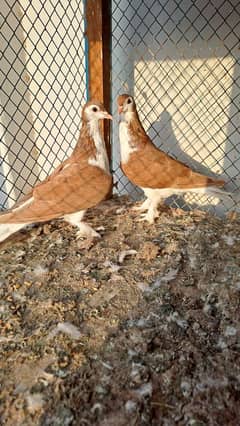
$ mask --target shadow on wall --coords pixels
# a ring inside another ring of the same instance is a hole
[[[25,49],[27,41],[25,37],[24,30],[21,24],[22,12],[19,3],[14,0],[4,0],[1,9],[3,17],[2,36],[2,48],[3,54],[1,60],[1,105],[3,109],[2,120],[3,135],[0,147],[0,207],[10,207],[19,197],[22,193],[26,193],[38,180],[39,172],[39,168],[37,163],[38,157],[38,153],[35,143],[35,135],[33,117],[31,106],[31,96],[28,86],[30,78],[27,69],[27,57]]]
[[[170,113],[165,109],[160,115],[158,120],[152,123],[147,132],[149,136],[156,146],[163,151],[168,154],[173,158],[178,160],[190,167],[195,171],[209,176],[222,178],[221,176],[215,174],[207,167],[198,162],[194,158],[187,154],[187,152],[183,151],[174,133],[172,122],[172,117]]]
[[[156,102],[157,97],[149,102],[149,113],[143,106],[142,113],[147,122],[152,122],[148,118],[153,110],[155,114],[160,112],[159,119],[152,123],[148,129],[150,137],[154,140],[158,147],[202,174],[218,178],[222,178],[226,181],[225,190],[232,192],[240,188],[240,178],[239,133],[237,129],[239,118],[239,111],[236,106],[236,101],[240,95],[240,89],[237,83],[239,76],[239,67],[236,57],[236,52],[225,57],[222,50],[218,56],[217,51],[212,53],[210,48],[208,52],[199,52],[198,57],[192,56],[190,51],[186,53],[186,58],[182,59],[172,52],[171,65],[170,69],[175,71],[179,68],[183,70],[180,77],[168,81],[168,72],[163,77],[162,84],[159,88],[159,101]],[[216,211],[220,215],[232,209],[239,210],[239,196],[235,196],[235,202],[229,198],[219,199],[187,194],[184,203],[178,202],[181,207],[189,203],[192,208],[200,207],[204,209]],[[190,81],[180,90],[182,76],[184,81],[184,72],[199,67],[199,72],[195,71]],[[159,58],[159,63],[154,64],[156,74],[164,69],[165,56]],[[143,99],[147,97],[146,91],[141,92],[139,83],[136,89],[140,106]],[[203,79],[206,72],[206,81]],[[200,163],[195,158],[202,160]],[[143,65],[141,64],[139,75]]]
[[[158,148],[175,159],[180,161],[188,166],[196,172],[217,179],[222,179],[226,180],[225,190],[233,191],[237,188],[232,179],[229,183],[229,178],[227,178],[226,173],[218,174],[212,172],[209,168],[195,160],[195,159],[183,151],[174,133],[171,114],[165,109],[160,115],[159,119],[152,123],[147,132],[151,139]],[[223,204],[221,199],[218,204],[214,206],[211,204],[205,204],[202,209],[214,212],[214,208],[221,213],[223,209]],[[184,198],[178,195],[176,204],[185,209],[189,207]],[[199,207],[199,203],[194,201],[194,194],[191,194],[192,201],[190,210]],[[168,198],[168,204],[172,205],[175,199],[176,201],[176,196]],[[230,202],[228,206],[229,208],[233,207],[231,200],[229,200]]]

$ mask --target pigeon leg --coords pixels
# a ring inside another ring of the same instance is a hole
[[[101,238],[101,235],[98,233],[86,223],[82,221],[85,211],[79,211],[81,212],[71,213],[73,214],[64,215],[63,219],[72,225],[78,227],[77,236],[76,238],[78,239],[83,237],[88,238]]]
[[[158,208],[157,210],[158,203],[154,203],[152,201],[148,209],[147,213],[141,215],[141,219],[140,217],[139,221],[147,221],[151,224],[153,224],[155,220],[159,215]]]
[[[76,238],[78,239],[83,237],[88,238],[101,238],[101,235],[98,233],[91,227],[86,223],[85,222],[81,222],[77,225],[78,227],[77,236]]]
[[[134,211],[144,211],[148,210],[149,207],[151,202],[150,199],[147,198],[140,206],[135,206],[131,209]]]

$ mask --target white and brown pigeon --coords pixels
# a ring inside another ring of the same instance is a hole
[[[100,202],[107,196],[111,189],[112,181],[105,144],[99,126],[99,120],[104,119],[112,119],[112,116],[107,112],[102,104],[97,101],[90,101],[83,107],[82,114],[82,125],[79,138],[76,146],[71,156],[58,166],[50,176],[38,184],[9,210],[0,215],[0,242],[15,232],[29,224],[47,221],[57,218],[62,218],[69,223],[78,227],[77,237],[99,237],[100,235],[96,232],[87,224],[82,221],[84,213],[87,209],[96,205]]]
[[[144,192],[147,198],[140,207],[134,209],[148,212],[143,214],[141,220],[146,220],[150,223],[153,223],[158,214],[157,208],[161,200],[173,194],[177,194],[185,192],[203,193],[219,197],[223,194],[227,195],[228,193],[219,189],[225,184],[224,180],[211,178],[195,172],[190,168],[184,164],[172,158],[154,145],[146,133],[140,121],[133,96],[126,94],[122,94],[117,98],[118,107],[118,111],[121,116],[121,120],[119,126],[119,131],[121,162],[121,167],[123,172],[131,182],[140,187]]]

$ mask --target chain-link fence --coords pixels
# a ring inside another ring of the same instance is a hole
[[[141,0],[143,1],[112,0],[112,97],[113,113],[117,115],[116,100],[119,93],[128,92],[134,95],[143,125],[154,142],[160,148],[198,171],[208,175],[217,175],[224,178],[233,189],[239,187],[240,163],[240,139],[239,134],[240,112],[240,47],[239,43],[240,25],[240,5],[237,0],[211,1]],[[81,108],[86,99],[87,68],[85,59],[84,14],[83,2],[75,0],[3,0],[1,8],[1,98],[2,114],[0,156],[0,208],[8,207],[39,180],[43,180],[61,161],[71,154],[78,138]],[[138,197],[141,191],[132,185],[122,173],[119,164],[118,120],[113,120],[113,138],[112,163],[119,194],[127,193],[134,198]],[[186,194],[183,198],[171,198],[171,204],[179,206],[200,206],[214,210],[229,209],[233,207],[216,199]]]
[[[236,0],[219,1],[199,0],[195,1],[185,0],[145,0],[141,1],[113,0],[112,7],[112,93],[114,113],[117,113],[116,102],[117,95],[124,92],[134,95],[141,120],[147,132],[155,144],[163,150],[198,171],[211,176],[216,174],[229,182],[231,189],[240,186],[236,179],[240,177],[240,54],[240,3]],[[118,125],[115,121],[113,131],[113,166],[120,193],[129,193],[136,198],[140,193],[126,178],[119,167]],[[205,196],[186,194],[183,199],[174,198],[169,201],[175,205],[201,206],[215,211],[228,210],[233,206]]]
[[[39,180],[43,180],[62,160],[68,157],[76,143],[79,134],[80,114],[81,108],[86,99],[86,76],[83,2],[76,0],[65,1],[61,0],[4,0],[1,4],[1,30],[0,41],[1,49],[0,90],[2,114],[0,153],[0,206],[4,208],[8,207]]]

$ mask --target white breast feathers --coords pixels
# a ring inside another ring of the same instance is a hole
[[[130,154],[134,152],[138,150],[137,149],[136,147],[132,147],[130,143],[130,137],[128,129],[128,125],[125,121],[121,121],[119,127],[119,131],[120,147],[121,161],[124,165],[125,164],[129,161]]]
[[[89,165],[96,166],[101,168],[105,171],[109,173],[110,173],[109,161],[108,158],[106,150],[105,143],[102,137],[99,129],[99,125],[97,121],[94,121],[90,123],[90,134],[94,141],[97,152],[96,151],[96,156],[92,157],[90,157],[88,161]]]

